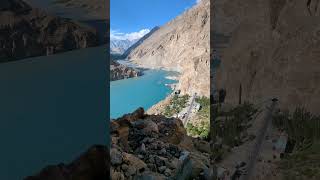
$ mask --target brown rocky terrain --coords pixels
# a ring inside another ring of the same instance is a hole
[[[79,10],[79,9],[84,10],[85,15],[89,17],[85,17],[87,18],[94,19],[109,19],[109,13],[106,12],[109,12],[110,0],[55,0],[54,3],[55,4],[56,4],[65,8],[69,9],[69,11],[72,10],[76,9]]]
[[[212,172],[210,168],[210,162],[209,158],[210,148],[209,143],[204,141],[187,136],[182,123],[179,119],[173,118],[166,118],[162,116],[144,114],[144,110],[141,108],[130,114],[124,116],[111,122],[110,128],[111,136],[111,176],[113,180],[122,179],[202,179],[212,179]]]
[[[179,71],[181,74],[177,88],[180,89],[182,94],[192,94],[196,92],[200,95],[210,96],[210,83],[209,75],[210,73],[209,42],[210,10],[210,0],[202,0],[202,1],[173,20],[162,26],[140,44],[129,52],[127,58],[135,63],[148,68],[162,68],[170,70]]]
[[[83,26],[69,19],[49,15],[45,12],[38,9],[34,9],[21,0],[3,0],[1,5],[0,12],[0,62],[15,60],[35,56],[46,55],[71,50],[95,46],[99,45],[98,37],[96,31],[92,28]]]
[[[218,53],[221,57],[221,63],[218,69],[216,78],[217,88],[222,88],[226,90],[226,102],[234,104],[238,103],[239,99],[239,92],[242,88],[242,100],[256,102],[270,98],[276,97],[279,99],[280,107],[291,110],[299,106],[304,106],[312,112],[319,113],[320,97],[320,90],[319,86],[320,82],[319,60],[320,56],[319,49],[320,45],[319,26],[320,28],[319,15],[319,1],[315,0],[266,0],[245,0],[241,1],[223,0],[216,0],[213,5],[214,17],[213,22],[215,22],[211,31],[219,37],[224,37],[228,42],[224,41],[223,46],[219,46]],[[212,39],[214,43],[218,39]]]
[[[137,77],[142,75],[142,72],[140,70],[130,67],[120,64],[118,62],[111,60],[110,65],[110,81],[113,81],[128,78]]]
[[[26,177],[25,180],[98,180],[109,179],[110,156],[107,147],[98,145],[92,147],[78,158],[71,163],[67,165],[66,164],[52,165],[45,168],[39,173],[33,176]]]

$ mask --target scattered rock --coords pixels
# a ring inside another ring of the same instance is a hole
[[[166,166],[162,166],[158,168],[158,169],[160,173],[164,173],[165,169],[166,171]]]
[[[121,152],[114,148],[111,148],[110,152],[111,162],[112,165],[118,165],[122,163],[122,156]]]
[[[134,113],[126,115],[111,122],[116,130],[111,135],[114,139],[111,143],[117,143],[110,146],[114,148],[116,147],[122,154],[122,164],[116,163],[111,163],[115,171],[124,174],[126,178],[143,178],[152,177],[165,179],[165,177],[171,177],[175,179],[184,179],[192,175],[199,176],[199,174],[204,172],[204,169],[209,168],[203,163],[201,164],[194,161],[195,166],[194,167],[198,171],[193,171],[193,159],[192,158],[197,156],[191,156],[191,152],[193,152],[199,156],[201,161],[207,162],[209,160],[208,156],[195,148],[186,150],[185,148],[178,143],[185,142],[184,139],[191,138],[193,137],[188,137],[181,121],[175,118],[165,118],[164,116],[146,115],[143,114],[144,110],[140,109]],[[195,139],[189,141],[194,148],[195,143],[202,144],[206,144]],[[165,136],[166,132],[169,136]],[[120,134],[125,133],[126,135]]]

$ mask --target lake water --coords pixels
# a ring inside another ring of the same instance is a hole
[[[73,51],[56,55],[33,58],[8,63],[0,64],[0,124],[0,140],[1,144],[0,153],[0,180],[20,180],[24,177],[38,172],[43,168],[48,165],[63,163],[68,163],[76,158],[94,144],[107,144],[109,135],[108,128],[108,102],[107,98],[108,90],[107,56],[105,47],[100,47]]]
[[[110,114],[111,118],[117,118],[127,113],[130,113],[137,109],[137,108],[142,107],[146,110],[155,104],[164,99],[167,95],[171,93],[172,91],[170,87],[165,85],[176,82],[173,80],[166,79],[166,77],[175,73],[169,72],[161,70],[145,70],[143,76],[121,80],[115,81],[110,82]]]

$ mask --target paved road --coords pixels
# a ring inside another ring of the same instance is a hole
[[[191,101],[189,108],[186,114],[184,119],[183,120],[183,125],[186,126],[188,122],[189,116],[190,113],[193,106],[194,100],[195,102],[196,93],[194,93],[194,94]]]
[[[266,134],[268,128],[272,121],[272,113],[275,107],[276,103],[277,102],[272,102],[271,106],[269,107],[267,107],[267,111],[264,120],[263,125],[257,137],[257,139],[251,152],[250,155],[249,159],[247,163],[246,174],[242,175],[240,179],[243,180],[253,180],[252,173],[254,169],[255,165],[257,161],[257,158],[260,152],[261,147]]]

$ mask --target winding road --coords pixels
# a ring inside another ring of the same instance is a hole
[[[186,126],[188,122],[190,113],[194,103],[195,99],[197,93],[194,93],[189,107],[184,119],[183,120],[183,125]]]

